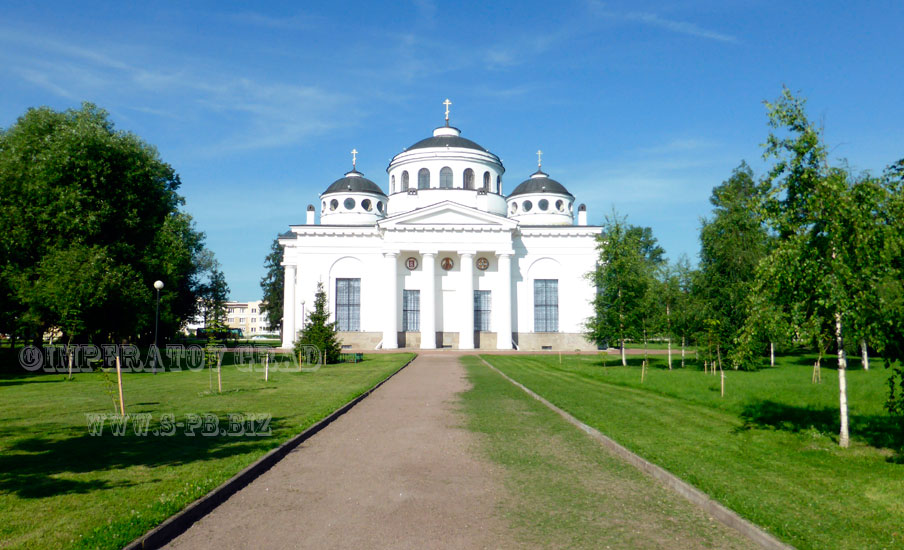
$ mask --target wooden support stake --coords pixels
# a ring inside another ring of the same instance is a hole
[[[119,398],[120,410],[121,416],[124,416],[123,388],[122,382],[121,369],[121,365],[119,353],[117,353],[116,358],[116,364],[118,383]]]
[[[265,356],[265,381],[268,381],[268,377],[269,357],[270,355],[268,351]]]
[[[645,359],[642,363],[642,373],[641,382],[643,383],[645,378],[646,362],[646,360]]]
[[[721,374],[721,397],[724,397],[725,389],[725,378],[724,371],[722,371]]]

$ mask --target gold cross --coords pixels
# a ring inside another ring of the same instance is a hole
[[[449,106],[453,103],[447,98],[443,103],[445,106],[445,119],[448,124],[449,118]]]
[[[353,169],[357,168],[356,167],[356,156],[358,153],[356,149],[353,149],[351,152],[353,156]]]
[[[541,168],[542,164],[542,151],[540,150],[537,151],[538,161],[538,169]]]

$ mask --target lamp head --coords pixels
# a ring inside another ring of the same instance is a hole
[[[158,280],[156,281],[155,281],[153,285],[155,289],[160,290],[163,288],[164,288],[164,284],[162,281]]]

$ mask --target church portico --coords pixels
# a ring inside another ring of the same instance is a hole
[[[502,193],[503,166],[497,156],[461,136],[459,131],[446,125],[394,158],[388,167],[390,195],[354,168],[322,193],[320,224],[310,216],[307,222],[280,236],[286,270],[283,346],[291,347],[305,321],[305,304],[312,305],[317,283],[323,283],[331,314],[344,345],[359,349],[434,349],[441,346],[462,349],[590,349],[590,344],[583,337],[583,323],[590,315],[594,289],[584,275],[595,268],[598,227],[573,224],[573,197],[561,184],[539,171],[505,197]],[[412,174],[422,175],[417,186]]]

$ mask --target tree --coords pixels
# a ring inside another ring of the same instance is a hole
[[[885,249],[879,225],[864,219],[883,209],[881,204],[859,205],[854,203],[868,195],[856,193],[852,177],[846,170],[830,167],[820,133],[807,118],[803,100],[795,98],[786,87],[778,101],[766,104],[771,128],[764,156],[776,160],[767,177],[768,195],[765,204],[766,218],[778,237],[776,245],[757,269],[757,288],[777,302],[779,307],[761,302],[760,308],[780,312],[787,324],[797,333],[815,342],[820,352],[832,341],[835,345],[838,363],[840,428],[839,443],[843,448],[849,445],[846,379],[845,331],[857,318],[863,296],[858,293],[875,274],[871,272],[875,266],[862,263],[861,259],[869,248]],[[763,317],[765,312],[759,310],[752,318]]]
[[[875,337],[874,344],[884,359],[886,368],[892,368],[892,374],[889,379],[889,394],[886,406],[890,413],[904,415],[904,158],[886,169],[881,181],[884,191],[885,207],[881,209],[879,217],[883,222],[884,247],[882,253],[882,264],[885,268],[882,272],[877,274],[875,288],[877,303],[876,323],[873,328]]]
[[[318,282],[313,309],[307,315],[300,337],[297,341],[295,347],[296,353],[304,353],[304,346],[314,346],[325,358],[325,363],[329,364],[339,362],[341,347],[337,337],[337,331],[335,323],[329,322],[329,312],[327,308],[327,297],[322,283]]]
[[[644,231],[638,231],[627,224],[626,220],[613,212],[612,216],[607,216],[603,231],[598,237],[599,258],[596,270],[591,274],[598,292],[594,300],[594,315],[586,322],[587,338],[599,345],[618,341],[621,348],[622,364],[626,367],[625,340],[643,338],[652,318],[652,304],[650,288],[653,281],[653,272],[642,242]]]
[[[205,327],[218,326],[225,323],[226,313],[226,302],[228,301],[229,287],[219,263],[209,255],[204,262],[207,275],[206,281],[200,285],[199,292],[201,307],[203,312]]]
[[[681,337],[681,367],[685,368],[686,344],[699,329],[699,306],[694,288],[694,281],[697,277],[699,272],[691,268],[687,257],[683,254],[672,269],[674,282],[677,286],[677,294],[674,298],[673,305],[670,315],[670,323],[674,334]]]
[[[166,292],[161,299],[161,316],[171,325],[179,325],[193,308],[194,261],[204,236],[194,230],[188,217],[179,210],[183,200],[176,192],[181,183],[173,168],[161,160],[156,150],[133,134],[116,130],[106,112],[87,102],[80,109],[57,112],[48,108],[30,109],[12,126],[0,132],[0,290],[4,313],[0,318],[0,332],[29,331],[39,344],[41,336],[49,327],[59,327],[79,338],[148,337],[153,330],[155,292],[151,286],[156,279],[166,279],[167,288],[187,291],[178,299]],[[87,262],[83,271],[72,267],[79,261]]]
[[[708,338],[713,339],[728,353],[732,353],[748,314],[745,308],[755,275],[756,267],[768,251],[769,236],[758,214],[761,191],[754,178],[753,171],[743,162],[733,172],[729,179],[713,189],[710,201],[714,208],[712,219],[703,218],[700,236],[701,245],[698,295],[702,301],[705,318],[714,322],[708,324]],[[733,361],[736,368],[739,362]]]
[[[281,264],[283,256],[283,251],[278,238],[275,238],[271,246],[270,252],[265,258],[264,265],[266,273],[259,283],[262,290],[262,303],[260,307],[262,314],[266,314],[268,321],[268,329],[282,331],[283,306],[285,271]]]

